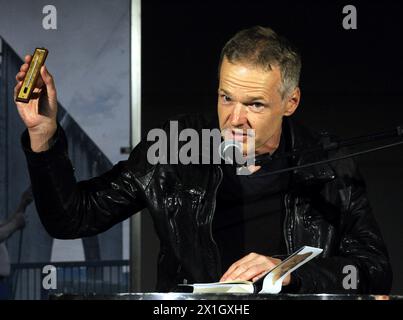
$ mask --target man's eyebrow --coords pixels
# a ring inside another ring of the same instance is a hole
[[[247,101],[248,104],[253,104],[251,103],[258,102],[263,103],[269,105],[271,105],[271,103],[270,101],[266,101],[266,97],[262,96],[258,96],[254,97],[252,96],[248,96],[246,101]],[[228,96],[231,96],[231,94],[227,91],[225,89],[219,88],[218,91],[219,94],[222,93]]]
[[[254,101],[261,100],[265,101],[266,99],[266,97],[262,96],[255,96],[257,97],[251,96],[249,96],[247,97],[248,101]]]
[[[219,94],[221,92],[225,94],[226,95],[230,95],[230,93],[224,89],[219,88],[218,90]]]

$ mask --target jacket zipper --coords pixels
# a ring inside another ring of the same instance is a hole
[[[216,261],[218,264],[218,268],[221,273],[221,259],[220,254],[218,250],[218,246],[213,237],[213,233],[212,228],[214,215],[216,207],[216,197],[218,188],[222,182],[223,174],[222,170],[218,165],[219,179],[218,183],[214,191],[213,198],[213,202],[211,208],[212,208],[210,213],[209,224],[210,224],[209,231],[210,240],[211,240],[215,247],[215,250],[218,256],[218,261]]]
[[[289,194],[285,194],[284,198],[285,210],[285,214],[283,226],[283,230],[285,241],[287,252],[287,254],[291,254],[292,245],[290,242],[292,241],[289,239],[287,229],[288,225],[289,213],[289,200],[290,196]]]

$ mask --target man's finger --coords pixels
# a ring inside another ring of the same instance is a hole
[[[264,271],[257,275],[253,277],[252,281],[254,282],[258,280],[262,277],[269,272],[269,270],[272,270],[270,269],[268,270],[264,270]]]
[[[24,63],[26,64],[21,65],[20,70],[22,72],[27,72],[29,68],[29,64],[28,63]]]
[[[251,279],[258,274],[262,272],[271,268],[273,264],[270,260],[266,259],[266,260],[261,259],[262,256],[258,257],[257,257],[250,261],[243,263],[230,274],[227,277],[228,280],[249,280]]]
[[[27,55],[24,57],[24,61],[28,64],[31,62],[32,58],[32,56],[31,55]]]
[[[15,100],[21,87],[23,83],[22,81],[19,81],[14,88],[14,100]]]
[[[251,280],[258,276],[258,275],[262,274],[268,270],[267,266],[268,265],[263,263],[261,264],[254,265],[248,268],[245,272],[241,273],[235,277],[234,278],[234,279],[245,280]]]
[[[24,72],[18,72],[16,76],[16,80],[17,82],[22,81],[24,80],[26,73]]]
[[[43,89],[44,86],[46,86],[45,81],[43,79],[42,71],[43,65],[40,70],[40,73],[36,83],[35,87],[39,89]]]
[[[40,89],[41,89],[45,86],[44,81],[43,81],[41,76],[39,76],[36,83],[35,88]]]
[[[220,281],[225,281],[232,272],[242,264],[256,258],[257,255],[253,253],[252,253],[250,254],[249,254],[232,264],[229,268],[224,274],[221,278]]]
[[[47,66],[42,66],[40,71],[42,79],[46,87],[48,96],[51,100],[52,99],[56,100],[56,90],[54,82],[53,77],[48,71],[46,67]]]
[[[246,267],[244,265],[249,263],[253,263],[254,260],[264,258],[264,256],[254,253],[250,253],[241,259],[235,262],[222,277],[220,281],[232,280],[234,279],[233,274],[240,266]]]
[[[252,254],[252,259],[248,260],[244,259],[244,262],[235,267],[232,272],[230,272],[224,275],[224,280],[221,281],[229,280],[233,280],[238,279],[244,280],[246,279],[241,279],[240,276],[241,275],[251,268],[258,265],[264,266],[264,267],[261,272],[265,270],[268,270],[272,268],[276,265],[275,261],[273,261],[268,257],[262,255],[256,254]],[[258,274],[255,274],[250,277],[256,276]],[[249,273],[247,276],[249,277]],[[252,278],[248,278],[248,280],[250,279]],[[247,255],[245,258],[248,257]]]

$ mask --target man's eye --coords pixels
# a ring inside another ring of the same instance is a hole
[[[222,98],[224,102],[230,102],[231,100],[231,98],[229,96],[225,95],[221,95]]]
[[[248,107],[251,111],[256,112],[262,112],[264,109],[264,105],[261,103],[254,103],[249,105],[248,106]]]

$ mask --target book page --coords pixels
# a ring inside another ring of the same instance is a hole
[[[209,283],[193,284],[193,293],[254,293],[254,287],[252,282],[246,281],[241,281],[239,282],[235,281],[233,282],[222,283],[218,282],[214,283]]]
[[[253,282],[249,281],[236,280],[232,281],[207,283],[183,284],[179,284],[179,286],[188,286],[193,287],[193,293],[254,293],[254,287]]]
[[[283,279],[289,274],[321,253],[323,250],[319,248],[305,246],[295,252],[287,258],[274,268],[267,273],[264,279],[262,289],[259,293],[277,293],[281,291],[282,283]]]

